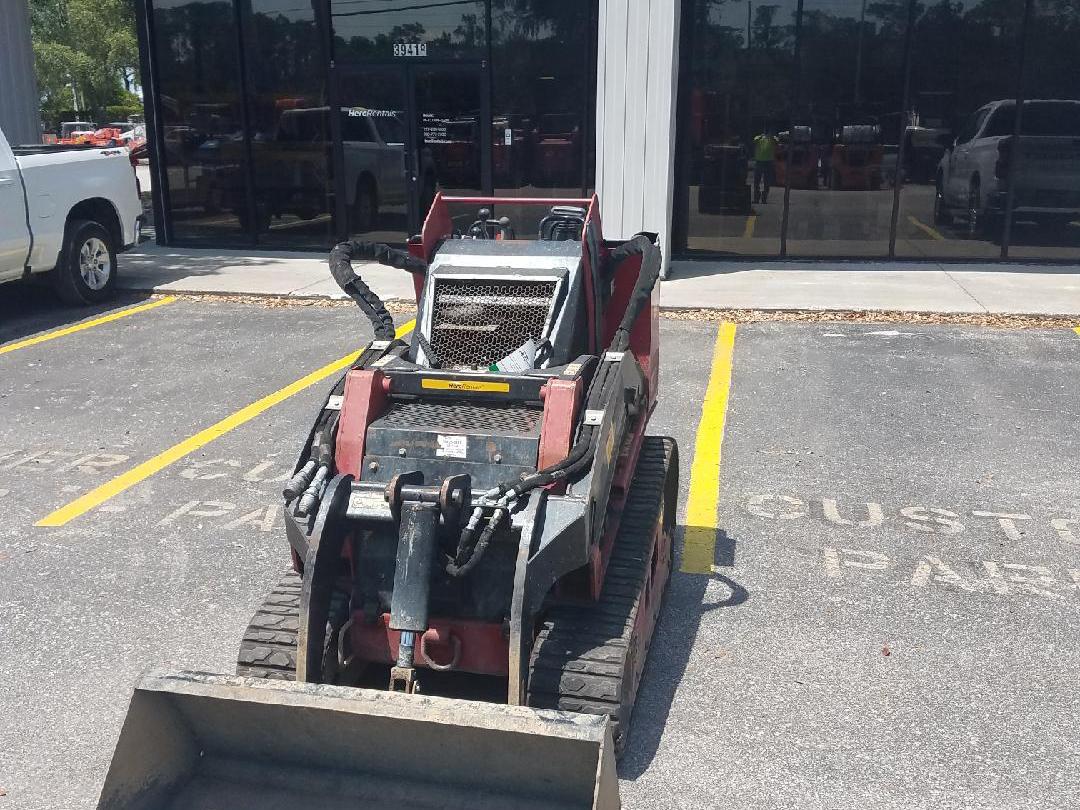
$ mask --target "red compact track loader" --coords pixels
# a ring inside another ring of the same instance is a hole
[[[658,317],[655,287],[662,260],[654,234],[618,243],[603,240],[597,200],[512,200],[513,205],[543,206],[538,240],[515,240],[506,220],[492,220],[488,211],[462,234],[455,230],[448,205],[498,205],[497,199],[437,197],[408,253],[361,242],[342,243],[330,255],[331,272],[374,325],[375,339],[328,393],[283,494],[292,567],[257,611],[241,643],[236,676],[151,673],[137,686],[98,805],[99,810],[397,807],[450,808],[618,808],[614,758],[625,744],[639,683],[670,571],[678,485],[675,441],[646,434],[658,391]],[[391,314],[351,267],[358,258],[374,259],[412,273],[419,311],[412,335],[398,339]]]

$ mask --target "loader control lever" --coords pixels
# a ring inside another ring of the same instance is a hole
[[[517,237],[508,217],[504,216],[497,219],[491,219],[491,210],[487,208],[481,208],[478,213],[478,218],[466,231],[465,238],[478,239],[505,240],[512,240]]]
[[[415,667],[416,636],[428,630],[431,579],[439,558],[438,532],[440,523],[456,529],[461,526],[462,516],[471,503],[471,478],[468,474],[447,477],[439,486],[424,486],[422,472],[415,471],[395,475],[386,487],[385,495],[398,526],[398,543],[389,628],[400,632],[397,664],[390,669],[389,690],[411,693],[419,690]]]

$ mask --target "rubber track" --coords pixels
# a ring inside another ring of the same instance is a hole
[[[299,608],[301,592],[301,576],[290,569],[254,615],[243,637],[238,655],[237,674],[244,676],[295,681]]]
[[[650,639],[644,639],[639,650],[632,650],[634,622],[651,560],[650,546],[675,451],[672,439],[646,436],[615,541],[599,603],[593,606],[557,606],[547,614],[534,645],[530,665],[528,702],[531,706],[610,715],[617,752],[623,747],[633,705],[626,698],[627,688],[635,685],[623,683],[628,671],[633,669],[632,655],[645,656]]]

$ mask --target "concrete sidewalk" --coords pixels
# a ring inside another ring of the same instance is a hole
[[[343,299],[347,297],[337,286],[330,275],[326,255],[308,252],[256,251],[159,247],[152,243],[145,243],[120,256],[118,283],[124,289],[144,291],[207,294],[242,294],[290,297]],[[368,285],[385,301],[413,298],[412,280],[407,272],[368,262],[354,262],[354,267]]]
[[[670,278],[661,283],[661,305],[667,309],[725,308],[778,310],[857,311],[877,310],[922,312],[1080,316],[1080,265],[998,264],[956,264],[892,262],[716,262],[673,262]],[[160,292],[243,294],[314,298],[345,298],[330,277],[325,256],[313,253],[165,248],[147,242],[121,257],[119,283],[125,289]],[[372,263],[357,263],[356,269],[383,300],[413,300],[412,280],[407,273]]]

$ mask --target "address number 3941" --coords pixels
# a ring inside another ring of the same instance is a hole
[[[395,57],[427,57],[427,43],[395,43],[393,46],[393,53]]]

